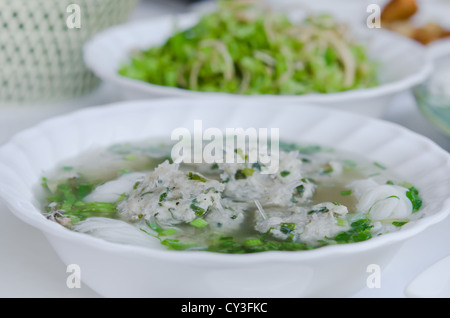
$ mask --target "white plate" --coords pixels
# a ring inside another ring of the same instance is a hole
[[[450,256],[447,256],[437,262],[421,273],[408,284],[405,290],[405,296],[413,298],[450,298]]]
[[[354,30],[355,36],[368,48],[368,52],[371,57],[380,63],[379,72],[379,79],[381,84],[376,87],[328,94],[282,95],[264,95],[264,100],[271,99],[276,106],[279,102],[304,103],[312,103],[327,106],[331,108],[345,110],[377,117],[381,117],[389,106],[389,102],[395,94],[406,91],[412,87],[424,81],[431,72],[432,65],[427,57],[425,48],[416,42],[389,31],[378,29],[359,28]],[[160,86],[124,77],[118,74],[118,69],[129,60],[130,51],[137,49],[146,49],[152,46],[161,45],[173,32],[174,23],[181,29],[194,25],[198,20],[198,16],[194,13],[187,14],[164,16],[143,21],[133,22],[110,28],[96,35],[87,42],[84,48],[84,57],[86,65],[98,76],[104,80],[115,85],[124,99],[139,99],[159,97],[205,97],[232,98],[236,96],[232,94],[199,92],[177,88]],[[261,96],[240,96],[240,98],[255,99]]]
[[[0,195],[13,213],[20,219],[41,231],[66,265],[75,264],[81,266],[83,282],[104,297],[269,297],[349,296],[364,287],[367,279],[367,267],[374,263],[384,269],[405,241],[444,219],[450,213],[450,154],[440,148],[430,140],[397,125],[344,112],[334,111],[316,106],[280,104],[275,114],[271,104],[246,100],[209,100],[159,99],[161,100],[128,102],[92,108],[48,120],[17,135],[0,149]],[[40,184],[42,173],[61,161],[93,147],[157,136],[169,136],[174,129],[180,127],[192,128],[195,119],[203,119],[203,127],[232,128],[280,128],[281,138],[319,144],[353,152],[384,164],[419,188],[424,202],[422,212],[425,217],[407,224],[399,231],[358,243],[323,247],[319,249],[300,252],[271,252],[248,255],[226,255],[204,252],[168,251],[116,244],[71,231],[47,219],[42,215],[35,188]]]

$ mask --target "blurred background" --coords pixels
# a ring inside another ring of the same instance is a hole
[[[83,64],[82,49],[85,42],[97,33],[107,28],[130,21],[147,20],[164,15],[194,11],[200,12],[209,10],[215,6],[215,0],[33,0],[0,0],[0,142],[4,142],[16,132],[48,117],[84,107],[117,101],[121,98],[115,94],[115,90],[94,76]],[[405,19],[405,12],[393,10],[396,15],[387,18],[395,21],[388,26],[394,31],[424,41],[449,28],[450,0],[395,0],[406,8],[414,2],[416,11]],[[315,12],[330,12],[337,18],[355,26],[367,28],[368,6],[374,3],[385,9],[390,0],[317,0],[313,1],[301,0],[265,0],[268,4],[279,10],[291,11],[297,9]],[[411,95],[400,99],[399,106],[390,108],[391,112],[386,115],[386,119],[399,123],[431,137],[446,149],[450,149],[448,138],[445,125],[432,120],[433,114],[424,114],[428,105],[423,98]],[[70,17],[78,12],[74,8],[68,9],[70,4],[76,4],[82,9],[80,21]],[[447,109],[443,114],[441,106],[438,118],[446,115],[446,121],[450,121]],[[81,28],[67,26],[68,21],[75,24],[81,22]],[[418,108],[417,99],[421,102],[422,107]],[[442,9],[442,2],[448,6]]]

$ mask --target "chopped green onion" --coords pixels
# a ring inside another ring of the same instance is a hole
[[[244,242],[244,245],[248,246],[252,246],[261,245],[262,243],[263,242],[258,239],[249,239]]]
[[[288,234],[294,231],[296,226],[296,224],[294,223],[281,223],[280,226],[280,231],[284,234]]]
[[[161,203],[161,202],[165,201],[168,195],[168,189],[167,191],[162,193],[159,198],[159,202]]]
[[[318,213],[329,212],[329,209],[328,208],[324,206],[325,207],[322,207],[318,209],[309,211],[307,214],[309,215],[311,214]]]
[[[413,208],[413,213],[417,212],[421,207],[422,205],[422,200],[419,195],[419,190],[414,187],[410,187],[406,193],[407,198],[411,201]]]
[[[397,227],[400,227],[406,224],[407,223],[409,222],[407,221],[395,221],[391,223],[393,224],[393,225]]]
[[[242,173],[247,176],[249,177],[252,176],[255,170],[254,170],[250,168],[244,168],[243,170],[242,168]]]
[[[374,162],[373,164],[377,167],[383,170],[386,170],[386,167],[380,163],[378,162]]]
[[[198,181],[205,183],[207,181],[206,178],[205,178],[198,174],[195,174],[191,172],[189,172],[188,177],[189,180],[193,180]]]
[[[193,199],[192,204],[191,202],[190,208],[194,211],[197,216],[201,216],[205,213],[205,209],[204,209],[197,205],[199,203],[197,199]]]
[[[130,57],[130,61],[120,67],[117,73],[126,77],[158,85],[208,92],[223,92],[235,94],[258,95],[266,94],[277,95],[296,95],[312,93],[331,93],[374,86],[378,84],[376,68],[378,64],[374,63],[368,55],[364,44],[355,43],[345,28],[340,27],[340,23],[328,15],[310,16],[299,23],[293,23],[285,13],[267,8],[249,1],[220,1],[216,10],[201,16],[196,24],[174,33],[161,45],[133,52]],[[299,35],[308,34],[306,42]]]

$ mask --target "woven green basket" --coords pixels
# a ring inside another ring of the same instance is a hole
[[[99,85],[99,81],[84,65],[82,55],[82,47],[86,40],[94,34],[110,26],[124,22],[129,18],[129,14],[136,4],[137,0],[1,0],[0,5],[0,104],[22,104],[58,101],[78,97],[91,91]]]

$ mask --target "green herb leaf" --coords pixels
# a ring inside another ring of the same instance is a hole
[[[198,228],[202,228],[208,225],[209,223],[203,219],[201,218],[197,218],[192,221],[188,223],[193,226]]]
[[[325,207],[318,208],[320,209],[311,210],[307,213],[308,215],[316,213],[322,213],[329,212],[329,209],[328,208],[324,206]]]
[[[257,4],[236,5],[234,1],[220,1],[216,10],[203,15],[196,24],[186,29],[175,32],[161,45],[133,52],[130,56],[130,60],[119,68],[118,75],[158,85],[207,92],[222,92],[235,94],[258,95],[268,94],[293,95],[312,93],[332,93],[358,88],[371,87],[378,84],[376,68],[377,64],[370,59],[364,46],[355,42],[346,34],[342,34],[340,24],[329,16],[325,19],[322,15],[312,16],[299,23],[294,24],[285,13],[268,10]],[[310,31],[314,34],[324,34],[319,37],[309,37],[307,43],[296,35]],[[353,61],[354,71],[349,73],[345,62],[347,58]],[[320,48],[305,51],[304,47]],[[341,50],[337,50],[335,45],[337,41]],[[326,41],[330,37],[335,41]]]
[[[410,187],[406,193],[407,198],[411,201],[413,208],[413,213],[417,212],[421,207],[422,205],[422,200],[420,196],[419,197],[419,192],[417,188],[413,187]]]
[[[191,204],[190,207],[195,213],[197,216],[201,216],[205,213],[205,209],[204,209],[197,205],[199,204],[199,203],[197,199],[194,199]]]
[[[372,236],[371,230],[373,226],[368,218],[364,218],[353,222],[350,226],[351,228],[347,231],[340,232],[334,239],[337,243],[341,244],[346,243],[359,242],[367,240],[371,238]]]
[[[340,192],[342,196],[347,196],[352,194],[352,190],[343,190]]]
[[[250,168],[244,168],[243,170],[242,168],[242,173],[248,177],[252,176],[255,171],[256,170],[254,170]]]
[[[386,170],[386,167],[380,163],[379,162],[375,162],[373,163],[374,165],[375,166],[383,170]]]
[[[280,172],[281,177],[285,177],[289,175],[290,173],[290,171],[285,170]]]

